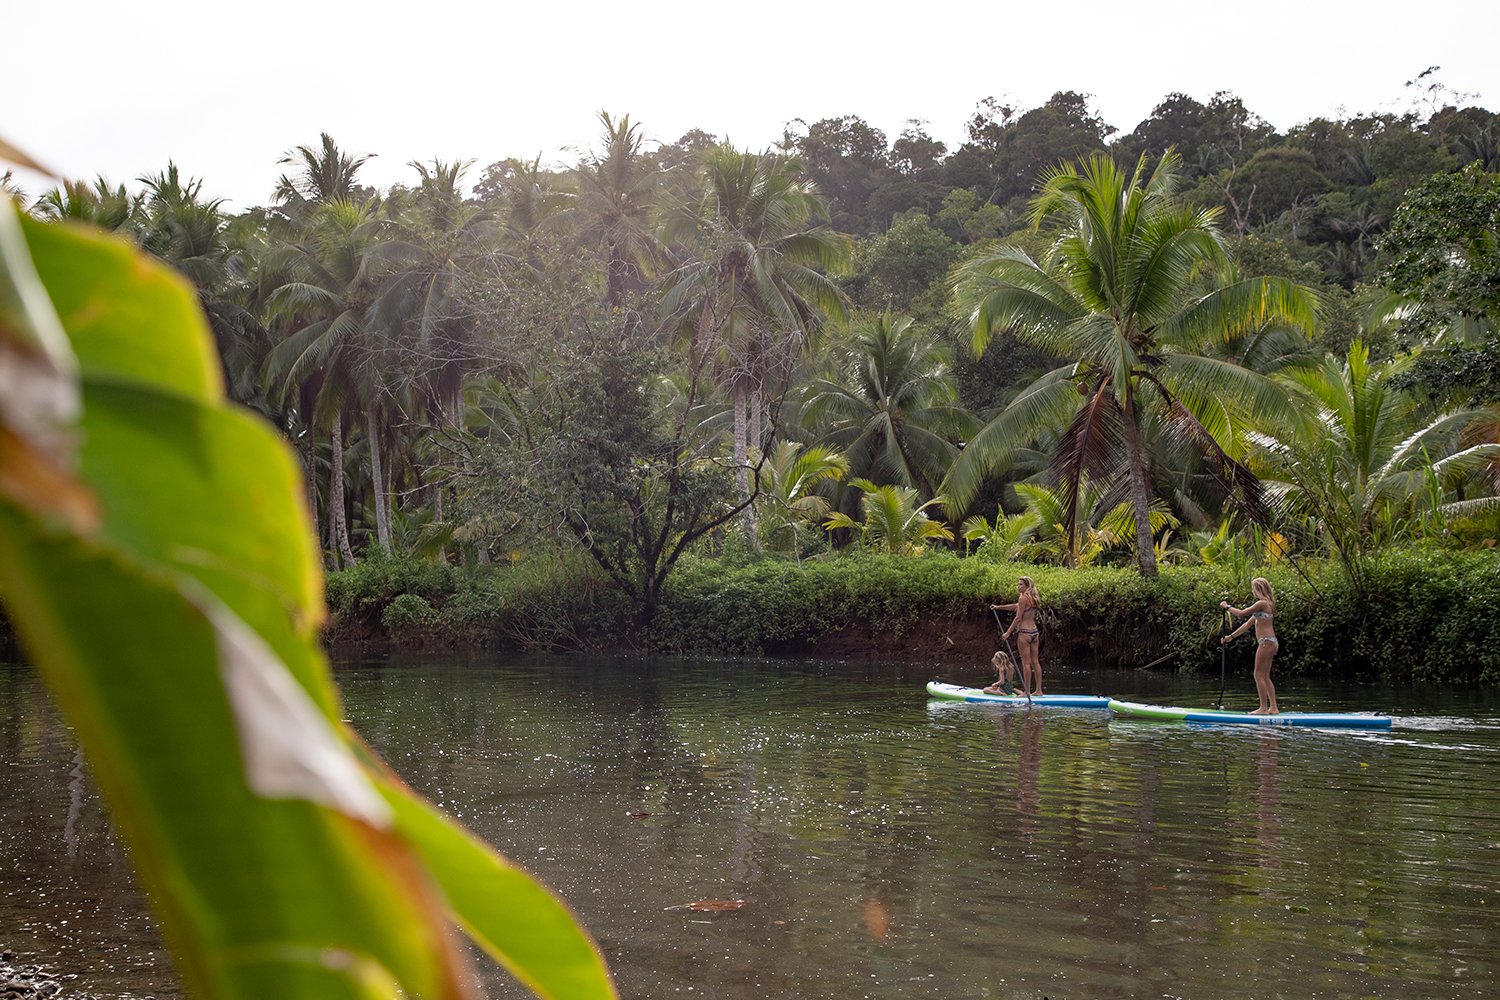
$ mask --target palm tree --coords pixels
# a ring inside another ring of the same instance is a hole
[[[850,529],[858,533],[864,543],[876,549],[894,554],[916,554],[922,551],[927,543],[937,540],[953,541],[953,535],[942,522],[927,517],[926,508],[941,504],[941,497],[918,505],[916,489],[890,485],[878,486],[866,479],[853,479],[850,484],[865,492],[860,502],[864,521],[857,521],[840,512],[833,513],[823,523],[829,530],[841,528]]]
[[[342,432],[346,410],[371,397],[373,391],[364,355],[368,335],[365,321],[383,276],[383,263],[371,234],[372,209],[341,200],[317,205],[307,218],[314,224],[303,240],[282,249],[282,264],[293,277],[275,290],[270,303],[273,313],[290,331],[266,359],[266,379],[283,401],[307,382],[318,383],[312,413],[302,421],[306,427],[331,426],[332,446],[329,501],[331,541],[335,552],[349,566],[354,562],[344,515],[343,450]],[[376,497],[381,495],[383,485],[378,464],[379,447],[372,447]]]
[[[1142,575],[1157,574],[1149,515],[1152,490],[1141,420],[1147,407],[1209,454],[1227,491],[1260,517],[1254,480],[1225,448],[1247,415],[1287,411],[1287,392],[1274,381],[1231,362],[1203,356],[1204,349],[1279,320],[1308,330],[1316,322],[1314,293],[1283,279],[1259,278],[1230,283],[1199,296],[1191,293],[1199,269],[1227,265],[1215,210],[1192,210],[1173,198],[1179,160],[1168,153],[1152,166],[1144,156],[1129,173],[1100,153],[1076,168],[1068,164],[1049,173],[1031,208],[1033,224],[1057,234],[1040,264],[1016,247],[1004,246],[972,258],[958,272],[954,290],[970,325],[976,354],[1000,331],[1011,330],[1019,338],[1074,361],[1037,381],[969,442],[943,488],[960,508],[974,496],[983,477],[1050,422],[1072,418],[1052,462],[1066,493],[1069,523],[1076,519],[1078,483],[1086,477],[1101,481],[1124,475],[1134,513],[1137,560]]]
[[[234,241],[230,218],[222,210],[223,199],[204,199],[202,179],[183,179],[176,164],[169,162],[166,171],[138,178],[145,185],[143,210],[138,213],[137,237],[144,248],[179,271],[194,284],[216,340],[229,396],[240,404],[255,405],[262,392],[256,378],[272,338],[249,306],[254,293],[249,275],[254,266],[247,247]],[[101,184],[101,192],[116,202],[124,188],[112,193]]]
[[[1036,483],[1017,483],[1014,487],[1017,494],[1026,504],[1025,514],[1033,520],[1036,540],[1029,548],[1029,554],[1038,560],[1074,567],[1089,566],[1104,549],[1102,541],[1088,522],[1088,514],[1097,500],[1099,489],[1084,482],[1079,489],[1079,506],[1083,508],[1085,522],[1080,526],[1076,519],[1069,525],[1068,500],[1059,492]]]
[[[1493,172],[1500,169],[1500,133],[1495,120],[1493,119],[1482,126],[1472,125],[1467,132],[1454,136],[1454,145],[1469,158],[1478,163],[1483,170]]]
[[[130,195],[123,184],[112,188],[101,174],[91,185],[85,181],[63,181],[61,185],[44,193],[31,207],[31,214],[50,221],[71,220],[84,221],[111,231],[122,229],[139,220],[145,198],[144,194]]]
[[[7,197],[11,199],[18,205],[26,204],[27,196],[24,191],[16,182],[13,170],[8,169],[0,174],[0,197]],[[0,139],[0,153],[4,152],[5,144]]]
[[[507,161],[510,171],[509,176],[502,182],[499,200],[504,207],[505,235],[510,242],[523,243],[537,230],[547,228],[558,220],[566,217],[577,198],[577,192],[559,186],[553,173],[541,169],[539,154],[533,161],[511,159]]]
[[[835,450],[824,446],[805,447],[798,442],[782,441],[768,459],[762,478],[763,491],[773,504],[772,529],[768,534],[774,547],[782,533],[788,534],[795,554],[800,561],[800,529],[804,524],[819,524],[831,510],[830,500],[819,491],[842,480],[849,472],[848,460]]]
[[[1394,389],[1390,381],[1411,367],[1412,355],[1383,365],[1371,362],[1367,348],[1357,340],[1342,359],[1330,355],[1316,368],[1294,371],[1283,376],[1297,406],[1292,416],[1252,436],[1251,467],[1265,479],[1268,492],[1287,515],[1310,528],[1335,553],[1357,584],[1367,556],[1380,547],[1426,498],[1430,483],[1481,469],[1500,456],[1500,443],[1464,444],[1463,431],[1491,414],[1470,409],[1434,414],[1414,395]]]
[[[586,223],[585,238],[601,247],[605,253],[607,282],[605,302],[611,311],[624,308],[628,291],[639,286],[657,251],[651,224],[656,188],[660,178],[659,167],[641,151],[644,141],[639,124],[632,124],[627,114],[617,122],[603,109],[597,115],[604,128],[604,151],[585,160],[574,172],[579,184],[578,207]]]
[[[355,181],[359,168],[376,154],[353,156],[342,151],[328,133],[320,133],[320,148],[301,145],[286,153],[279,162],[284,165],[298,165],[302,168],[295,176],[283,175],[276,184],[275,199],[288,214],[297,214],[312,205],[342,200],[361,201]]]
[[[370,239],[361,229],[373,216],[360,207],[363,200],[355,179],[360,168],[374,154],[354,156],[341,151],[330,135],[322,132],[320,147],[301,145],[288,152],[280,163],[302,167],[295,175],[282,175],[276,186],[277,206],[267,221],[284,231],[285,243],[270,257],[263,280],[272,290],[265,311],[286,329],[285,338],[263,364],[264,381],[284,404],[295,396],[297,413],[306,435],[310,511],[316,521],[316,430],[322,426],[330,426],[331,446],[328,500],[329,540],[335,567],[354,565],[345,510],[343,433],[347,406],[356,399],[353,351],[342,346],[353,322],[352,313],[335,305],[357,286],[357,296],[367,298],[373,270],[363,258]],[[345,317],[337,326],[308,332],[333,315]],[[323,289],[320,295],[303,285]]]
[[[1134,531],[1133,511],[1129,502],[1114,502],[1102,486],[1085,481],[1078,490],[1083,520],[1074,517],[1070,526],[1067,497],[1062,493],[1037,483],[1019,483],[1014,486],[1017,495],[1027,503],[1025,516],[1032,518],[1036,540],[1028,549],[1032,554],[1071,567],[1087,566],[1108,550],[1132,546]],[[1153,499],[1149,513],[1153,533],[1178,526],[1180,522],[1161,499]]]
[[[380,227],[380,256],[393,270],[379,288],[371,304],[370,324],[404,355],[400,367],[410,374],[424,396],[442,415],[455,409],[461,397],[466,365],[473,360],[472,339],[476,320],[464,306],[462,291],[464,276],[475,259],[489,251],[496,213],[464,203],[459,187],[468,162],[445,163],[435,159],[430,170],[425,164],[411,163],[421,176],[420,186],[412,192],[412,211],[403,211],[388,201],[385,207],[391,218]]]
[[[829,275],[847,265],[851,245],[848,238],[817,223],[827,217],[827,205],[810,185],[797,181],[800,169],[796,161],[774,153],[754,154],[723,144],[703,153],[703,187],[698,195],[668,212],[661,231],[675,261],[664,303],[666,313],[683,318],[691,340],[690,357],[714,357],[720,383],[726,386],[734,406],[733,448],[737,482],[743,496],[749,496],[748,449],[760,446],[760,410],[768,384],[787,380],[807,340],[826,318],[846,319],[843,296]],[[754,520],[747,509],[746,531],[754,545]]]
[[[402,430],[420,425],[458,431],[465,380],[477,361],[477,320],[464,294],[466,276],[490,250],[496,234],[495,211],[464,202],[460,185],[469,162],[433,160],[432,166],[412,162],[422,181],[404,197],[388,199],[383,207],[388,217],[378,224],[380,246],[374,251],[390,270],[373,296],[367,321],[366,377],[373,389],[364,402],[371,441],[391,446],[374,448],[371,460],[390,475],[401,452],[416,454],[400,440]],[[383,487],[377,494],[377,537],[390,537],[396,492]]]
[[[1017,561],[1026,557],[1032,547],[1031,541],[1041,523],[1038,513],[1030,509],[1018,514],[1005,515],[1003,508],[998,508],[994,524],[982,515],[975,515],[965,520],[960,532],[966,543],[979,541],[978,558],[995,562]]]
[[[835,343],[832,354],[839,373],[837,378],[811,381],[805,420],[827,427],[820,440],[843,451],[854,474],[875,481],[917,488],[922,496],[931,498],[960,451],[956,443],[978,430],[973,417],[956,405],[957,391],[950,378],[947,348],[913,328],[911,318],[886,315],[855,322],[846,337]]]

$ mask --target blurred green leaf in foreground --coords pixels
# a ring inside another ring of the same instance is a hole
[[[567,1000],[615,996],[599,951],[560,901],[406,788],[340,721],[338,698],[316,640],[324,609],[323,578],[298,465],[271,427],[226,402],[211,335],[187,283],[125,242],[86,228],[34,222],[0,197],[0,594],[29,655],[80,735],[191,993],[203,998],[470,997],[479,993],[452,928],[455,923],[539,996]]]

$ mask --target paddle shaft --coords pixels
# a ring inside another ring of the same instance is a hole
[[[1228,626],[1229,611],[1223,608],[1221,618],[1221,692],[1217,703],[1219,708],[1223,709],[1223,698],[1226,682],[1226,665],[1227,643],[1222,641],[1223,636],[1227,635],[1229,630]]]
[[[993,613],[997,623],[997,627],[1000,631],[1002,639],[1005,643],[1012,662],[1013,668],[1021,680],[1021,686],[1030,704],[1031,696],[1026,678],[1026,672],[1010,643],[1005,629],[996,609],[991,607]]]

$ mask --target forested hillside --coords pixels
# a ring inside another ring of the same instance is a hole
[[[1149,577],[1163,564],[1209,564],[1238,570],[1301,561],[1336,568],[1357,595],[1391,546],[1485,550],[1500,536],[1500,362],[1493,323],[1500,292],[1500,114],[1451,103],[1436,85],[1411,110],[1316,118],[1279,133],[1231,94],[1169,96],[1129,131],[1101,120],[1082,95],[1063,91],[1034,109],[981,102],[954,150],[913,122],[892,138],[855,116],[790,124],[776,148],[747,151],[697,129],[668,144],[647,141],[647,124],[601,112],[598,144],[567,169],[521,158],[490,164],[413,160],[409,185],[374,191],[359,181],[365,159],[419,151],[347,151],[328,135],[288,152],[264,206],[233,214],[170,163],[151,177],[70,181],[32,198],[4,183],[36,220],[92,222],[137,242],[192,280],[215,332],[231,397],[271,419],[302,459],[328,570],[404,558],[475,568],[503,563],[613,595],[623,635],[649,628],[682,556],[822,560],[851,545],[914,556],[936,546],[989,562],[1132,566]]]

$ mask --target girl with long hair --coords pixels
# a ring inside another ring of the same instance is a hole
[[[1221,601],[1221,607],[1236,616],[1248,619],[1237,630],[1221,638],[1221,642],[1226,643],[1253,626],[1257,640],[1254,676],[1260,700],[1259,709],[1248,714],[1260,715],[1279,714],[1274,686],[1270,678],[1271,663],[1279,648],[1279,642],[1274,633],[1275,600],[1271,584],[1265,578],[1254,578],[1250,584],[1256,602],[1243,609],[1233,607],[1226,601]]]

